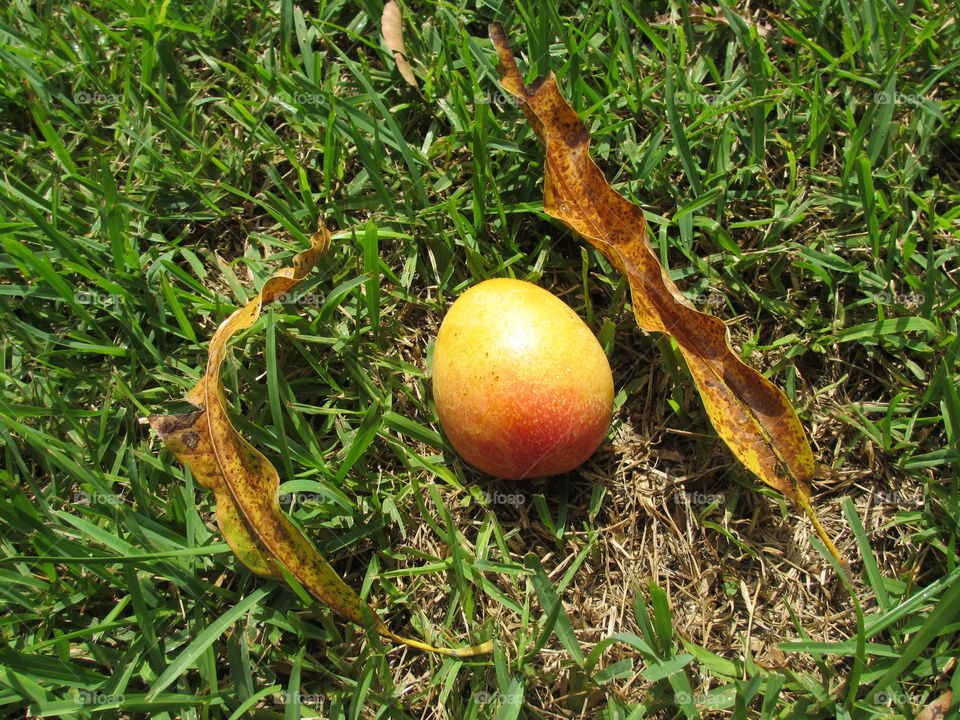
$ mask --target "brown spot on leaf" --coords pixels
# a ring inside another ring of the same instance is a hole
[[[203,414],[203,410],[199,410],[183,414],[175,415],[160,415],[154,414],[148,416],[148,420],[152,428],[160,435],[161,439],[165,436],[174,434],[191,428],[196,424],[199,417]]]

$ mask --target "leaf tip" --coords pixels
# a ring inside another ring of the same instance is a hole
[[[525,98],[527,94],[515,58],[502,23],[495,22],[488,26],[489,36],[498,54],[498,73],[501,85],[509,92],[519,98]]]
[[[404,80],[412,87],[419,89],[417,81],[410,64],[407,60],[402,27],[402,12],[395,0],[389,0],[384,6],[381,18],[381,31],[386,46],[393,56],[399,71]]]
[[[847,580],[852,580],[852,573],[850,563],[841,553],[822,524],[810,501],[810,495],[809,488],[804,484],[798,484],[797,490],[794,499],[800,506],[811,522],[817,535],[841,569]]]
[[[377,629],[380,633],[395,641],[413,648],[448,657],[463,658],[468,658],[493,653],[493,641],[489,640],[478,645],[450,648],[433,646],[418,640],[397,635],[383,627]]]

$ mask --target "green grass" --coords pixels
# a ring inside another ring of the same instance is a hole
[[[754,18],[720,5],[706,21],[679,4],[504,2],[408,5],[405,40],[422,93],[405,86],[379,39],[380,2],[29,3],[18,0],[0,12],[0,314],[0,478],[0,706],[4,717],[321,718],[842,718],[907,717],[960,683],[954,669],[960,625],[960,333],[960,37],[953,4],[783,0]],[[798,511],[737,467],[711,430],[673,346],[636,330],[624,281],[596,252],[542,212],[543,149],[498,85],[486,23],[503,21],[529,79],[551,70],[592,133],[594,154],[617,189],[644,208],[663,264],[694,301],[729,321],[734,346],[792,397],[825,468],[816,504],[858,574],[849,594]],[[612,360],[618,396],[609,442],[582,470],[538,484],[493,483],[461,463],[443,439],[430,399],[429,344],[450,301],[475,282],[500,275],[530,279],[564,297],[598,333]],[[301,287],[236,342],[225,376],[239,429],[275,463],[294,518],[394,630],[447,644],[495,639],[493,656],[464,662],[395,649],[240,566],[216,531],[210,498],[138,420],[149,413],[187,410],[181,398],[198,377],[212,330],[309,239],[321,218],[336,232],[333,247]],[[482,493],[522,494],[523,504],[491,504]]]

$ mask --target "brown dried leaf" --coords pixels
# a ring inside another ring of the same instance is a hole
[[[240,561],[254,572],[262,576],[277,580],[282,579],[282,575],[269,556],[262,548],[255,535],[248,530],[240,515],[224,480],[209,434],[206,430],[206,411],[200,410],[179,415],[151,415],[148,419],[151,425],[177,460],[190,468],[198,482],[214,492],[218,524],[227,542]]]
[[[948,690],[930,703],[916,715],[915,720],[940,720],[945,717],[953,703],[953,690]]]
[[[256,573],[276,579],[282,578],[284,569],[319,601],[347,619],[363,626],[371,625],[381,635],[416,648],[451,656],[462,657],[491,652],[491,643],[456,649],[438,648],[393,633],[340,577],[304,535],[281,510],[278,497],[279,475],[269,461],[235,430],[226,411],[220,373],[228,341],[239,331],[248,328],[258,319],[263,305],[286,293],[301,281],[330,246],[330,233],[323,227],[311,240],[311,248],[295,255],[292,267],[283,268],[267,281],[252,301],[232,314],[220,325],[211,341],[205,375],[186,397],[200,410],[182,415],[153,415],[148,418],[151,425],[178,460],[189,466],[200,483],[214,491],[217,504],[217,519],[222,532],[239,559]]]
[[[414,88],[418,88],[418,84],[412,68],[406,58],[405,46],[403,38],[402,15],[399,5],[393,0],[389,0],[384,7],[381,20],[381,26],[383,39],[387,48],[394,56],[399,72],[406,82]]]
[[[501,25],[490,25],[491,38],[499,54],[499,78],[504,88],[518,98],[522,109],[546,148],[544,207],[548,214],[557,217],[597,247],[629,280],[637,323],[644,330],[664,333],[674,337],[689,367],[709,417],[716,430],[744,466],[774,488],[798,502],[810,518],[821,540],[842,565],[843,559],[821,525],[809,501],[809,482],[815,472],[815,463],[805,431],[786,396],[758,372],[745,364],[731,349],[723,320],[695,310],[662,268],[648,238],[643,211],[612,189],[589,154],[590,136],[584,124],[562,96],[552,73],[525,87]]]

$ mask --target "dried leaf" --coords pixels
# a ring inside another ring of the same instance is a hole
[[[925,707],[916,715],[915,720],[940,720],[946,717],[949,710],[953,703],[953,690],[947,690],[936,699],[930,703]]]
[[[552,73],[525,87],[501,25],[490,25],[491,37],[499,55],[500,81],[504,88],[518,98],[522,109],[546,148],[544,207],[547,213],[563,221],[598,248],[618,270],[628,276],[637,324],[644,330],[664,333],[674,337],[689,367],[714,428],[744,466],[774,488],[798,502],[809,517],[822,541],[842,566],[843,559],[821,525],[809,501],[809,482],[815,472],[815,463],[805,431],[786,396],[758,372],[748,366],[731,350],[725,325],[719,318],[696,311],[663,269],[648,239],[643,211],[613,190],[589,154],[590,136],[584,124],[562,96]]]
[[[218,524],[227,542],[240,561],[257,574],[277,580],[282,579],[282,575],[242,520],[230,494],[219,467],[210,436],[205,427],[206,411],[201,410],[181,415],[164,416],[152,415],[148,418],[151,425],[177,460],[190,468],[198,482],[214,492]]]
[[[256,573],[276,579],[282,578],[284,568],[319,601],[352,622],[365,626],[372,622],[375,630],[384,636],[416,648],[451,656],[462,657],[490,652],[491,643],[460,649],[438,648],[394,634],[338,575],[312,544],[281,510],[278,497],[279,476],[270,462],[235,430],[226,411],[220,373],[228,341],[238,332],[249,327],[258,319],[263,305],[286,293],[301,281],[330,245],[330,233],[322,228],[311,240],[311,248],[295,255],[292,267],[283,268],[267,281],[255,299],[229,316],[219,327],[211,340],[206,371],[200,382],[188,394],[186,399],[200,410],[182,415],[151,415],[148,421],[177,459],[189,466],[200,483],[214,491],[217,504],[217,519],[222,532],[239,559]]]
[[[384,7],[381,20],[381,26],[383,39],[387,48],[394,56],[399,72],[406,82],[414,88],[418,88],[418,84],[412,68],[406,58],[405,46],[403,38],[402,15],[399,5],[393,0],[389,0]]]

